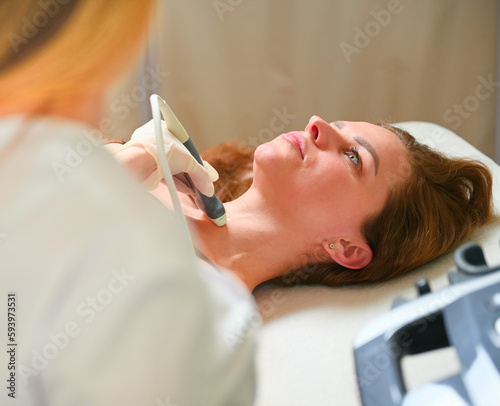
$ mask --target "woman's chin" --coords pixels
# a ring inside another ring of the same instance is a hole
[[[262,155],[263,154],[265,155],[270,154],[274,154],[278,152],[275,144],[271,141],[272,142],[267,142],[259,145],[256,149],[254,153],[254,157],[258,157]]]
[[[286,158],[288,152],[284,146],[278,142],[271,141],[258,146],[254,153],[254,165],[260,165],[264,167],[270,166],[275,167],[278,165],[282,166]]]

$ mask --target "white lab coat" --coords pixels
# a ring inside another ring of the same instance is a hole
[[[255,392],[254,359],[255,328],[259,323],[259,316],[249,291],[230,276],[200,266],[193,254],[188,237],[173,214],[131,180],[108,152],[90,137],[91,129],[78,122],[41,118],[27,121],[20,116],[0,120],[0,335],[1,405],[8,400],[10,372],[15,372],[15,395],[19,405],[149,405],[153,406],[224,405],[252,405]],[[15,293],[15,346],[8,345],[8,294]]]

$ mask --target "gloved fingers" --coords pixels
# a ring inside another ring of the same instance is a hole
[[[209,174],[205,168],[205,167],[197,163],[193,157],[193,161],[191,161],[189,167],[184,169],[183,171],[189,174],[196,188],[203,194],[207,196],[212,196],[214,193],[214,186]]]
[[[211,180],[213,182],[217,181],[219,179],[219,175],[217,171],[206,161],[203,160],[203,164],[205,168],[208,173]]]
[[[171,172],[174,175],[184,172],[190,175],[195,186],[203,194],[207,196],[212,196],[214,192],[213,182],[218,179],[218,172],[209,164],[204,161],[204,165],[200,165],[181,142],[167,129],[166,124],[162,119],[162,127],[164,147],[168,164]],[[142,145],[147,151],[153,155],[158,163],[158,149],[156,144],[154,123],[151,119],[149,122],[134,131],[130,141],[125,145]],[[157,167],[159,168],[161,173],[161,167]]]
[[[146,189],[146,190],[151,191],[157,188],[162,178],[160,171],[156,170],[152,173],[145,179],[141,182],[142,184]]]
[[[155,130],[154,121],[152,118],[150,121],[135,130],[132,135],[130,139],[130,140],[149,139],[154,140],[155,138]],[[162,125],[162,131],[165,135],[165,133],[167,129],[166,124],[163,120],[161,121]]]
[[[155,121],[151,120],[149,122],[138,128],[134,131],[129,142],[128,143],[152,144],[156,146],[156,136],[154,122]],[[173,142],[179,145],[183,145],[168,129],[166,124],[164,120],[161,120],[162,133],[163,137],[163,141],[165,145],[165,149],[168,150]]]

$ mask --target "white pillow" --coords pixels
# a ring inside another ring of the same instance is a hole
[[[447,285],[446,272],[454,265],[452,252],[396,279],[375,285],[347,287],[304,286],[291,288],[276,287],[269,284],[260,287],[254,292],[265,322],[260,335],[257,362],[258,398],[255,406],[326,405],[360,405],[355,372],[352,344],[354,337],[361,327],[379,315],[389,311],[395,296],[415,297],[414,281],[421,277],[427,277],[433,290]],[[495,207],[500,208],[500,167],[489,158],[451,131],[435,124],[423,122],[405,122],[397,125],[412,134],[420,141],[448,155],[468,157],[480,160],[488,166],[493,174]],[[441,378],[441,364],[450,364],[450,354],[445,353],[441,358],[412,363],[411,378],[414,385]],[[500,248],[499,244],[500,226],[498,222],[481,228],[473,237],[483,246],[487,262],[500,263]]]

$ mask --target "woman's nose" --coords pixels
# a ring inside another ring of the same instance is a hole
[[[334,142],[335,136],[335,132],[328,122],[317,116],[312,116],[309,121],[307,127],[306,125],[305,131],[309,133],[313,142],[315,143],[318,148],[323,149],[327,148],[330,143]]]

